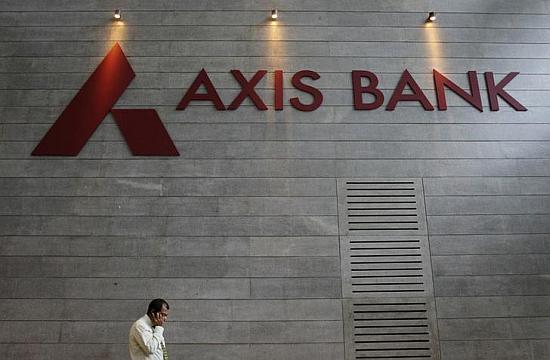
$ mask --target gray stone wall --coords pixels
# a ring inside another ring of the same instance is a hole
[[[550,358],[550,71],[550,4],[543,0],[354,1],[300,0],[128,1],[0,0],[0,304],[0,353],[6,359],[125,359],[129,324],[143,313],[150,298],[166,297],[173,311],[166,331],[171,359],[239,359],[340,360],[346,357],[345,320],[339,230],[338,181],[344,178],[413,178],[421,180],[433,284],[433,299],[441,360],[541,360]],[[110,114],[77,157],[30,157],[32,150],[114,43],[119,41],[137,75],[115,107],[155,108],[182,155],[177,158],[132,157]],[[416,103],[400,103],[395,111],[353,111],[350,71],[367,69],[378,74],[387,101],[404,68],[410,70],[435,106],[431,72],[434,67],[465,87],[467,70],[475,70],[484,89],[483,71],[494,71],[497,79],[514,70],[521,73],[506,89],[529,109],[518,113],[501,100],[501,111],[490,112],[484,90],[482,114],[448,91],[449,110],[426,112]],[[259,112],[248,100],[236,111],[216,111],[212,106],[194,103],[183,112],[174,109],[200,69],[206,68],[226,105],[240,90],[229,71],[237,68],[249,77],[260,68],[270,71],[257,89],[271,109]],[[302,68],[317,71],[322,77],[314,83],[325,95],[322,107],[310,113],[295,111],[286,100],[295,95],[308,102],[308,96],[292,89],[289,76]],[[273,69],[285,70],[285,107],[277,112],[272,109]],[[438,11],[438,21],[429,28],[423,23],[429,10]],[[115,8],[123,9],[124,25],[110,21]],[[267,20],[273,6],[281,12],[277,25]]]

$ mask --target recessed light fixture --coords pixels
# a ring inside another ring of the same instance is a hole
[[[428,22],[434,22],[436,19],[436,13],[432,11],[431,13],[430,11],[427,19]]]
[[[271,19],[275,21],[276,20],[278,19],[278,11],[277,9],[273,9],[271,12]]]
[[[113,18],[116,20],[122,20],[121,10],[120,9],[116,9],[114,12]]]

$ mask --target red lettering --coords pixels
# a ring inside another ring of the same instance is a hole
[[[476,71],[467,71],[470,92],[462,88],[434,68],[433,75],[438,110],[444,111],[448,108],[446,96],[447,89],[453,92],[473,107],[483,112],[482,100]],[[352,70],[353,105],[355,110],[373,110],[382,106],[385,98],[384,93],[378,88],[379,80],[375,73],[364,70]],[[426,111],[433,111],[434,107],[409,71],[405,68],[386,106],[386,111],[394,111],[399,101],[418,101]],[[176,110],[183,110],[193,101],[211,101],[217,110],[226,110],[225,106],[219,96],[206,71],[202,69],[193,82],[178,105]],[[255,87],[267,75],[267,70],[260,70],[255,73],[250,80],[246,79],[240,70],[230,70],[234,77],[241,86],[241,90],[227,109],[232,110],[237,110],[245,99],[249,97],[257,109],[264,111],[268,109],[265,103],[256,91]],[[304,83],[301,79],[306,78],[316,80],[321,77],[317,72],[309,70],[300,70],[291,77],[291,83],[296,89],[311,95],[313,99],[311,103],[303,103],[297,96],[289,99],[291,105],[299,111],[314,111],[322,105],[323,99],[323,94],[318,88]],[[491,111],[499,111],[499,96],[518,112],[528,110],[503,88],[517,76],[519,72],[508,73],[501,81],[495,84],[493,72],[484,72]],[[274,70],[274,110],[279,111],[283,110],[284,102],[284,70]],[[372,96],[370,103],[364,100],[364,93]],[[202,85],[205,89],[205,93],[196,93]],[[364,78],[368,79],[368,85],[361,84]],[[406,86],[411,90],[404,93]]]
[[[425,95],[408,70],[404,70],[404,71],[389,101],[386,107],[386,110],[391,111],[395,110],[396,104],[400,101],[419,101],[425,110],[431,111],[435,110]],[[403,89],[408,85],[413,93],[411,94],[403,94]]]
[[[292,84],[295,88],[304,92],[308,93],[313,96],[313,102],[310,104],[304,104],[296,97],[290,99],[291,105],[298,110],[303,111],[314,111],[321,105],[323,100],[323,96],[321,92],[316,88],[305,84],[301,82],[301,78],[308,77],[314,80],[321,78],[319,74],[313,71],[307,70],[302,70],[293,75],[291,80]]]
[[[249,97],[257,108],[260,110],[267,110],[267,106],[265,104],[255,91],[254,88],[267,72],[266,70],[261,70],[257,71],[250,81],[247,81],[239,70],[231,70],[231,72],[235,78],[240,84],[242,89],[241,91],[228,107],[229,110],[233,110],[237,109],[245,98]]]
[[[283,86],[284,88],[283,79],[283,71],[281,70],[276,70],[274,73],[274,108],[278,111],[283,110]]]
[[[217,110],[225,110],[225,107],[218,94],[208,75],[203,68],[199,73],[190,87],[187,91],[182,99],[175,109],[180,110],[184,110],[188,106],[191,101],[211,101],[214,105]],[[201,94],[195,93],[202,84],[205,88],[207,93]]]
[[[367,71],[354,70],[352,73],[352,83],[353,91],[354,109],[359,110],[371,110],[379,108],[383,104],[384,96],[382,92],[377,88],[379,82],[377,77],[373,72]],[[367,93],[374,96],[374,102],[370,103],[363,103],[363,93]],[[369,78],[369,85],[365,87],[361,85],[361,78]]]
[[[477,75],[476,71],[468,71],[468,76],[471,95],[469,94],[453,82],[433,68],[433,74],[437,99],[438,107],[439,110],[443,111],[447,110],[447,106],[445,92],[445,87],[447,87],[481,112],[483,112],[483,110]]]
[[[492,111],[499,111],[498,96],[499,96],[507,102],[511,106],[517,111],[526,111],[528,110],[508,93],[503,88],[515,77],[520,73],[518,72],[512,72],[508,74],[495,86],[494,76],[492,72],[485,72],[484,74],[486,82],[487,90],[489,99],[490,109]]]

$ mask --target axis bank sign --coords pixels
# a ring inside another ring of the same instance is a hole
[[[67,106],[33,151],[32,156],[76,156],[81,150],[108,113],[112,114],[133,155],[152,156],[180,156],[155,109],[114,109],[112,108],[136,75],[119,45],[115,45]],[[384,95],[378,88],[379,80],[375,73],[364,70],[355,70],[351,72],[352,85],[349,95],[353,97],[353,106],[355,110],[362,111],[376,110],[382,107],[387,111],[394,111],[400,102],[417,102],[427,111],[433,111],[434,107],[408,70],[404,70],[395,88],[386,103]],[[264,100],[256,93],[255,86],[269,73],[265,70],[259,70],[248,80],[240,70],[230,70],[231,74],[242,88],[235,98],[227,105],[223,103],[207,72],[203,69],[198,74],[177,105],[175,110],[184,110],[192,103],[209,102],[218,110],[237,110],[245,99],[249,99],[259,111],[269,110]],[[452,91],[467,103],[481,112],[483,108],[477,74],[474,70],[467,72],[469,87],[467,91],[439,72],[434,69],[433,74],[438,111],[447,111],[446,90]],[[300,111],[314,111],[323,105],[323,92],[314,86],[304,83],[305,78],[310,84],[321,77],[317,72],[310,70],[302,70],[292,74],[291,83],[294,88],[309,95],[310,101],[306,103],[298,97],[288,98],[288,105]],[[499,99],[503,100],[516,111],[527,111],[525,107],[504,89],[519,73],[515,72],[509,73],[496,84],[492,71],[484,73],[490,111],[499,111]],[[283,70],[276,70],[272,73],[274,77],[273,100],[272,110],[283,111],[284,105]]]

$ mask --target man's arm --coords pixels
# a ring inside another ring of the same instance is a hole
[[[160,349],[161,349],[161,344],[164,340],[163,335],[164,328],[161,326],[157,326],[152,329],[148,327],[141,324],[138,324],[135,329],[134,337],[141,349],[147,354],[152,354]]]

